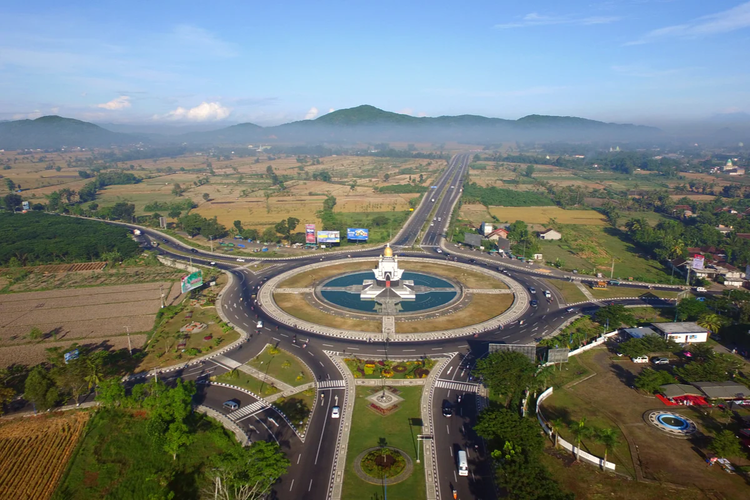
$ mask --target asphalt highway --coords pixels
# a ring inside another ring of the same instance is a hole
[[[584,308],[591,310],[598,304],[582,304],[569,311],[561,296],[528,266],[503,258],[489,257],[453,246],[449,247],[452,260],[504,272],[523,286],[537,305],[526,310],[518,322],[474,337],[417,342],[368,343],[313,334],[275,323],[254,302],[253,297],[266,280],[288,270],[321,261],[323,257],[313,254],[300,258],[274,259],[271,266],[256,271],[246,268],[257,259],[245,258],[246,262],[238,262],[236,258],[196,250],[153,230],[141,228],[144,238],[159,243],[158,252],[175,259],[218,268],[231,274],[234,279],[224,292],[221,302],[222,311],[230,321],[250,334],[248,341],[223,356],[232,362],[246,363],[269,343],[294,353],[306,364],[320,384],[304,443],[273,408],[259,408],[236,422],[254,440],[276,440],[291,461],[291,468],[274,488],[276,498],[324,499],[329,497],[339,426],[345,415],[338,419],[331,418],[331,410],[337,399],[344,402],[343,376],[325,354],[324,350],[364,357],[403,356],[412,357],[459,353],[439,376],[441,380],[434,394],[435,439],[441,498],[452,498],[451,489],[455,487],[461,499],[487,499],[496,497],[489,454],[472,429],[477,417],[479,399],[468,384],[473,362],[487,352],[488,343],[529,344],[552,333]],[[405,249],[400,253],[438,261],[447,259],[445,255],[435,251],[439,245],[445,246],[444,233],[452,208],[459,197],[471,154],[455,155],[433,189],[392,242],[393,246],[412,247],[430,217],[434,218],[424,233],[421,244],[429,251],[411,253]],[[222,404],[229,399],[238,399],[242,408],[255,404],[256,398],[229,388],[201,383],[197,402],[226,414]],[[159,375],[169,382],[179,377],[202,382],[231,368],[221,359]],[[457,477],[456,456],[459,449],[467,451],[470,473],[467,477]],[[455,404],[455,412],[451,418],[442,416],[442,402]],[[347,258],[347,253],[327,253],[323,258],[329,262]],[[376,249],[356,253],[358,257],[378,257],[383,251]],[[552,271],[546,279],[569,279],[565,274]],[[646,304],[642,299],[617,300],[624,304]],[[551,299],[544,298],[543,290],[551,290]],[[263,320],[263,328],[257,328],[258,320]],[[456,402],[459,394],[463,397],[461,403]]]

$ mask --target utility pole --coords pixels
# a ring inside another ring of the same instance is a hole
[[[130,355],[132,356],[132,350],[131,339],[129,333],[129,326],[125,326],[127,334],[128,342],[128,347]]]
[[[161,304],[160,308],[164,308],[165,307],[164,298],[163,285],[160,284],[160,290]]]
[[[613,256],[612,263],[610,279],[613,279],[614,269],[615,260]]]
[[[215,251],[213,249],[213,244],[212,240],[213,236],[212,235],[209,237],[210,239],[211,252]]]

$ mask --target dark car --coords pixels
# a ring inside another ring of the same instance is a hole
[[[538,301],[536,300],[532,300],[531,299],[530,304],[533,307],[537,307],[538,305]]]
[[[198,250],[194,248],[190,250],[192,253],[198,253]]]
[[[451,404],[446,402],[443,406],[442,411],[444,417],[452,417],[453,413],[453,408]]]

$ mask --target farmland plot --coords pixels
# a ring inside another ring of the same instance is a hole
[[[89,412],[67,412],[69,413],[12,420],[0,426],[0,498],[19,500],[43,500],[51,497],[83,430],[89,418]]]

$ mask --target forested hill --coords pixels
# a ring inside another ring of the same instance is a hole
[[[657,128],[626,124],[616,124],[574,117],[531,115],[515,120],[511,120],[472,115],[419,117],[391,112],[367,105],[332,112],[312,120],[304,120],[271,127],[263,127],[250,123],[243,123],[217,130],[168,136],[116,133],[87,122],[54,116],[0,123],[0,149],[57,149],[63,147],[105,147],[144,143],[175,144],[194,146],[270,144],[339,144],[393,142],[422,142],[439,143],[452,141],[473,144],[480,144],[516,141],[568,141],[573,142],[614,141],[618,142],[654,140],[662,133]]]
[[[82,148],[119,146],[141,142],[144,138],[136,135],[118,133],[110,131],[91,123],[78,120],[53,115],[41,117],[33,120],[19,120],[0,123],[0,149],[14,150],[19,149],[51,149],[83,147]]]

